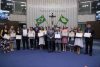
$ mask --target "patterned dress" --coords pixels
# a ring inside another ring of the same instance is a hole
[[[63,44],[67,44],[68,42],[68,34],[67,36],[68,31],[69,30],[66,29],[62,30],[62,42]],[[64,34],[65,32],[66,34],[67,35]]]

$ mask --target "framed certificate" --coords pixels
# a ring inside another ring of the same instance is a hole
[[[10,39],[10,36],[6,34],[5,34],[3,38],[6,39]]]
[[[83,37],[83,33],[76,33],[76,37]]]
[[[55,38],[61,38],[61,35],[59,34],[55,34]]]
[[[91,37],[91,33],[84,33],[84,37]]]
[[[22,39],[22,36],[20,35],[16,35],[16,39]]]
[[[41,32],[39,33],[38,34],[39,37],[44,36],[44,33]]]

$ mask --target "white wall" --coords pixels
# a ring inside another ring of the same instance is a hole
[[[78,22],[84,22],[91,21],[95,21],[95,15],[93,14],[91,15],[78,15]]]
[[[58,23],[59,18],[61,15],[61,14],[69,19],[69,23],[67,25],[68,27],[72,27],[77,26],[77,21],[78,17],[77,10],[77,0],[27,0],[27,23],[28,27],[31,26],[35,26],[36,22],[35,19],[41,16],[42,15],[44,15],[47,20],[47,22],[45,22],[42,24],[40,25],[45,26],[50,25],[51,27],[51,18],[48,16],[52,14],[50,13],[55,13],[53,14],[57,17],[55,18],[54,19],[54,24],[56,24],[60,26],[63,26],[63,24],[59,22]]]

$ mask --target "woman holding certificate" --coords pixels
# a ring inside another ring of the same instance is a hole
[[[45,47],[43,48],[47,49],[47,43],[48,45],[47,40],[47,28],[46,26],[44,30],[45,32],[45,37],[44,35],[45,39],[44,37],[45,41]]]
[[[60,28],[56,28],[55,35],[55,51],[56,51],[60,52],[61,50],[61,33]]]
[[[35,29],[34,27],[35,35],[35,47],[38,48],[39,40],[38,34],[39,32],[40,28],[37,23]]]
[[[74,30],[71,30],[69,33],[69,39],[68,43],[70,47],[70,51],[74,50],[74,44],[75,38],[75,34]]]
[[[68,43],[68,27],[64,27],[62,30],[62,41],[63,51],[66,51],[66,46]]]
[[[17,50],[20,50],[20,46],[22,37],[20,28],[18,27],[16,31],[16,42]]]
[[[83,33],[79,27],[78,26],[76,33],[75,41],[74,46],[75,44],[77,54],[80,54],[80,49],[83,48],[83,40],[82,36],[83,38]]]
[[[10,39],[9,32],[8,33],[7,25],[5,25],[3,29],[2,31],[1,29],[1,36],[3,40],[3,44],[4,48],[3,46],[4,49],[4,53],[10,52],[10,48],[9,39]]]
[[[15,26],[11,26],[9,31],[10,33],[10,45],[11,51],[14,51],[15,40],[16,34],[14,27]]]
[[[30,27],[29,31],[28,32],[29,41],[30,43],[31,49],[34,49],[34,47],[35,43],[34,45],[35,39],[35,30],[34,32],[33,27]]]
[[[38,34],[39,38],[39,43],[40,49],[43,49],[43,45],[45,45],[44,34],[45,36],[45,31],[43,27],[41,27],[41,29]]]
[[[7,25],[5,25],[3,29],[1,31],[1,37],[4,39],[9,39],[5,37],[8,35],[9,35]]]

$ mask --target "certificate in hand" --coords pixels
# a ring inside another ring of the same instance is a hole
[[[39,37],[44,36],[44,33],[41,32],[39,33],[38,34]]]
[[[73,33],[69,33],[69,37],[75,37],[75,34]]]
[[[16,39],[22,39],[22,36],[20,35],[16,35]]]
[[[68,36],[68,32],[62,32],[62,36]]]
[[[15,33],[11,33],[10,37],[16,37],[16,34]]]
[[[59,34],[55,34],[55,38],[61,38],[61,35]]]
[[[10,39],[10,36],[6,34],[5,34],[3,38],[6,39]]]
[[[76,37],[83,37],[83,33],[76,33]]]
[[[91,37],[91,33],[84,33],[84,37]]]
[[[27,35],[29,36],[27,37],[33,37],[35,36],[31,33]]]

